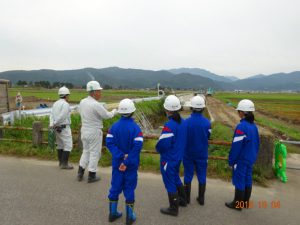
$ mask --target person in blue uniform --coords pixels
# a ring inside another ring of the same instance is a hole
[[[235,187],[235,192],[234,201],[225,203],[228,208],[240,210],[244,207],[247,208],[249,207],[249,200],[251,195],[252,189],[252,168],[257,158],[260,143],[259,139],[259,135],[257,127],[254,122],[254,117],[253,113],[255,110],[254,103],[248,99],[244,99],[239,102],[236,109],[241,119],[235,130],[228,161],[230,167],[232,167],[233,174],[232,175],[232,182]]]
[[[211,125],[210,121],[203,116],[202,113],[205,107],[205,99],[201,96],[194,96],[191,100],[191,106],[192,112],[191,116],[187,119],[185,121],[187,129],[187,144],[185,150],[183,159],[184,171],[184,183],[186,194],[187,203],[190,203],[191,185],[195,169],[199,183],[198,188],[198,196],[197,200],[200,205],[204,205],[204,197],[206,185],[206,179],[208,156],[208,140],[210,136],[211,130]]]
[[[184,150],[186,143],[186,132],[184,120],[180,117],[179,111],[181,108],[180,100],[174,95],[170,95],[165,99],[164,106],[167,115],[169,119],[165,124],[159,139],[156,145],[156,149],[160,156],[160,168],[162,176],[163,181],[166,189],[168,193],[169,203],[169,208],[161,208],[161,213],[174,216],[178,216],[178,210],[179,204],[186,207],[186,200],[185,193],[183,185],[179,176],[179,172],[180,166],[182,159]]]
[[[133,114],[136,109],[131,99],[124,99],[119,103],[118,112],[121,116],[120,120],[113,124],[106,137],[106,145],[111,153],[112,155],[112,175],[111,186],[108,197],[109,199],[109,222],[112,222],[121,217],[123,214],[117,211],[119,194],[123,191],[126,201],[126,224],[129,225],[133,223],[136,219],[136,215],[134,211],[135,194],[135,190],[137,186],[138,173],[137,173],[139,165],[140,154],[143,144],[143,135],[139,126],[135,122],[132,117]]]

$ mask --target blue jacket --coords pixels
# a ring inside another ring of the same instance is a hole
[[[202,114],[198,113],[192,113],[190,117],[187,119],[185,121],[187,129],[187,143],[186,148],[184,153],[184,157],[190,159],[207,159],[208,157],[208,140],[210,136],[211,130],[211,124],[209,120],[205,118]]]
[[[186,145],[186,130],[185,121],[182,119],[180,124],[175,121],[171,118],[169,118],[169,121],[165,123],[165,124],[158,142],[157,141],[156,148],[157,152],[160,153],[161,157],[161,161],[166,161],[166,162],[170,161],[177,162],[182,160],[183,156],[184,149]]]
[[[139,164],[140,152],[142,148],[143,144],[143,135],[139,126],[135,122],[132,118],[122,117],[117,122],[113,124],[106,137],[106,145],[111,153],[112,155],[112,167],[119,167],[122,162],[127,166],[127,169],[138,169]],[[124,158],[125,154],[128,154],[128,157],[125,161]]]
[[[252,165],[255,163],[258,154],[260,141],[259,140],[259,135],[257,127],[254,123],[250,123],[248,122],[244,119],[242,119],[235,129],[234,135],[231,148],[229,155],[229,165],[232,166],[238,162],[243,162]]]

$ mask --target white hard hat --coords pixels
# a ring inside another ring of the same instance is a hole
[[[100,90],[104,89],[100,86],[99,82],[95,81],[90,81],[87,83],[87,87],[86,88],[88,89],[86,89],[88,92],[93,91]]]
[[[62,87],[58,90],[58,94],[59,96],[64,95],[70,95],[70,92],[68,88],[64,86]]]
[[[164,108],[169,111],[177,111],[181,109],[181,107],[180,100],[174,95],[169,95],[165,100],[164,104]]]
[[[237,107],[236,110],[247,112],[251,112],[255,111],[254,103],[250,100],[246,99],[244,99],[239,102]]]
[[[205,105],[205,101],[203,97],[199,96],[194,96],[191,100],[191,107],[195,109],[201,109],[206,107]]]
[[[136,109],[133,101],[129,99],[124,99],[120,101],[118,108],[118,113],[121,114],[126,114],[133,113]]]

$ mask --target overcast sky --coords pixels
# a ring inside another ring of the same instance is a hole
[[[86,67],[102,68],[112,66],[157,70],[184,67],[193,67],[202,68],[221,75],[234,75],[240,78],[262,73],[267,74],[300,70],[300,0],[294,0],[0,0],[0,71],[23,69],[27,70],[47,68],[52,69],[76,69]]]

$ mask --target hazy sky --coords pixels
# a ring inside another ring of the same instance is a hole
[[[261,73],[268,74],[279,72],[289,72],[300,69],[300,0],[295,0],[0,0],[0,71],[23,69],[27,70],[44,68],[55,69],[74,69],[86,67],[102,68],[112,66],[158,70],[182,67],[195,67],[202,68],[221,75],[234,75],[240,77],[245,77]]]

